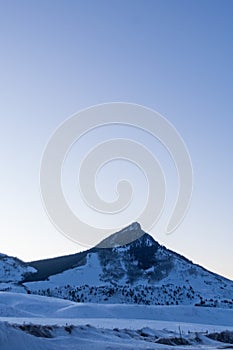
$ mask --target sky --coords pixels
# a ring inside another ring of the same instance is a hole
[[[67,1],[63,0],[51,1],[4,1],[0,0],[0,116],[1,120],[0,137],[1,146],[0,151],[1,168],[0,177],[1,212],[0,229],[0,252],[28,261],[72,253],[85,249],[84,247],[68,239],[53,226],[44,209],[41,199],[39,178],[42,155],[48,141],[59,125],[76,112],[94,105],[114,101],[140,104],[157,111],[170,121],[182,136],[189,151],[193,166],[194,182],[192,201],[188,213],[183,222],[173,234],[165,235],[163,228],[166,217],[154,228],[153,235],[161,244],[184,255],[193,261],[213,271],[233,279],[232,260],[233,232],[233,184],[232,180],[233,168],[232,156],[233,142],[232,132],[233,128],[233,76],[232,72],[233,50],[232,40],[233,30],[233,2],[229,0],[155,0]],[[131,128],[118,126],[102,129],[76,143],[67,158],[64,171],[63,189],[72,208],[79,215],[78,192],[74,189],[80,157],[96,142],[120,135],[142,141],[160,160],[167,174],[168,191],[167,212],[171,206],[177,184],[174,170],[167,155],[151,137]],[[136,192],[130,213],[133,222],[143,200],[144,187],[142,174],[124,162],[112,163],[112,169],[105,169],[100,178],[98,190],[106,200],[111,200],[113,195],[111,188],[118,179],[114,177],[119,171],[134,179]],[[82,207],[80,215],[97,227],[107,225],[97,215]],[[125,217],[116,219],[124,226]]]

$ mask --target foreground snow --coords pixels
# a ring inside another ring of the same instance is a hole
[[[23,350],[27,349],[34,350],[54,350],[73,349],[92,350],[93,346],[96,350],[123,349],[178,349],[182,350],[188,348],[189,350],[200,349],[208,349],[233,348],[228,344],[219,342],[208,338],[206,333],[198,333],[184,332],[181,334],[164,329],[162,330],[156,330],[147,327],[137,330],[132,330],[128,328],[121,329],[117,328],[111,329],[93,327],[92,325],[78,326],[76,327],[67,325],[63,327],[53,326],[45,326],[43,327],[39,325],[25,324],[21,327],[4,323],[0,323],[0,346],[1,350]]]
[[[233,333],[233,310],[190,306],[152,306],[119,304],[119,305],[80,304],[60,299],[16,293],[0,292],[0,350],[23,350],[27,349],[34,350],[91,349],[94,345],[96,350],[113,349],[185,349],[188,345],[166,345],[166,342],[179,341],[180,337],[189,344],[188,349],[216,349],[226,345],[212,340],[205,336],[207,332],[220,332],[227,329]],[[39,333],[39,337],[34,335]]]

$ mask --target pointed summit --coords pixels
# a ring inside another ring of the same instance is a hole
[[[141,227],[140,223],[136,222],[133,222],[133,223],[126,227],[125,230],[135,230],[140,229],[141,231]]]
[[[133,223],[119,231],[111,235],[99,243],[96,247],[99,248],[112,248],[122,246],[124,246],[138,239],[144,235],[145,235],[145,233],[141,228],[140,224],[137,222],[133,222]]]
[[[226,307],[233,308],[233,282],[208,271],[200,266],[194,264],[185,257],[174,252],[161,245],[149,234],[143,231],[139,223],[134,222],[101,242],[95,247],[83,252],[67,256],[33,262],[29,264],[39,271],[38,273],[27,277],[23,283],[28,290],[33,293],[63,298],[81,302],[114,303],[129,303],[150,305],[198,305]]]

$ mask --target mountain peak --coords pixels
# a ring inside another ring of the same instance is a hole
[[[141,230],[141,226],[140,223],[136,222],[134,222],[132,223],[121,230],[122,231],[130,231]]]
[[[111,235],[99,243],[96,247],[99,248],[113,248],[126,245],[138,239],[144,235],[145,233],[141,228],[140,224],[138,222],[134,222],[129,225],[121,230]]]
[[[233,281],[229,281],[222,277],[212,273],[199,266],[194,264],[183,256],[176,253],[159,244],[151,235],[143,231],[139,223],[135,222],[106,238],[95,247],[81,253],[31,263],[31,266],[38,270],[38,274],[27,276],[23,283],[26,289],[33,293],[58,297],[80,302],[119,303],[126,303],[162,305],[191,305],[198,305],[226,307],[233,308]]]

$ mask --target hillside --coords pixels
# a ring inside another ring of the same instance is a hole
[[[2,254],[0,254],[0,290],[3,291],[12,291],[26,292],[25,288],[22,284],[22,281],[29,275],[36,273],[36,269],[29,265],[16,258],[12,257]]]
[[[84,252],[69,256],[33,262],[30,265],[37,269],[38,273],[27,277],[24,282],[24,286],[32,293],[63,298],[80,302],[117,303],[128,303],[162,305],[195,305],[233,308],[233,282],[223,277],[213,273],[193,263],[186,258],[162,246],[149,235],[143,231],[138,223],[134,223],[126,228],[112,235],[93,248]],[[125,234],[128,242],[131,235],[132,243],[123,244]]]

